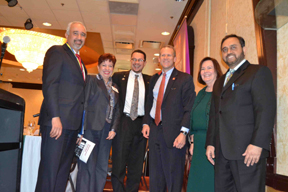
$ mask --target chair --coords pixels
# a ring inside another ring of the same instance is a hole
[[[143,180],[145,185],[145,186],[148,191],[149,189],[147,185],[145,177],[147,172],[147,165],[148,159],[149,145],[147,141],[146,151],[145,152],[143,166],[141,180],[140,179],[142,187],[143,185]]]

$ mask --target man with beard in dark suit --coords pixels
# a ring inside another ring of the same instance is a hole
[[[221,45],[222,58],[229,68],[226,74],[221,77],[215,82],[211,102],[210,117],[206,143],[206,154],[209,161],[214,165],[214,156],[215,158],[215,191],[218,192],[237,192],[265,192],[266,158],[269,153],[269,148],[276,110],[276,100],[271,72],[267,67],[259,65],[251,65],[245,58],[246,49],[244,39],[236,35],[232,34],[223,38]]]
[[[52,46],[47,52],[45,56],[43,68],[43,87],[42,85],[44,99],[41,108],[39,122],[42,139],[41,150],[41,158],[36,188],[35,192],[64,192],[66,187],[67,182],[76,144],[77,135],[80,130],[84,104],[84,92],[86,73],[85,67],[79,55],[79,51],[84,44],[86,37],[86,27],[80,22],[72,22],[68,24],[65,36],[68,42],[62,46]]]
[[[119,88],[120,112],[121,110],[121,124],[112,143],[112,180],[113,190],[119,192],[138,192],[139,185],[141,177],[146,146],[147,139],[143,137],[141,132],[142,128],[142,121],[146,111],[144,108],[148,92],[150,76],[143,74],[142,71],[146,63],[146,54],[141,50],[134,50],[131,55],[131,70],[126,72],[118,72],[113,75],[113,81]],[[126,164],[127,166],[127,172],[126,189],[124,185],[124,178],[126,174]]]

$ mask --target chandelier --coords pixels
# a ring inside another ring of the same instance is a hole
[[[9,36],[11,40],[7,46],[7,51],[14,55],[17,61],[22,64],[22,65],[29,73],[36,69],[43,64],[45,54],[50,47],[54,45],[62,45],[66,43],[66,39],[61,37],[43,33],[33,31],[17,29],[7,28],[0,28],[0,37],[1,43],[4,36]]]

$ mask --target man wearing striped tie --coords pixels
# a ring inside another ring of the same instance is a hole
[[[276,110],[276,101],[273,83],[272,75],[270,71],[267,67],[260,65],[251,65],[245,58],[246,49],[244,38],[233,34],[223,38],[221,45],[222,58],[229,68],[226,74],[221,77],[215,82],[211,101],[210,116],[206,142],[206,154],[208,159],[215,167],[215,192],[229,191],[234,192],[252,192],[250,191],[265,192],[266,157],[269,155],[270,143]]]
[[[80,130],[84,104],[84,92],[86,73],[85,67],[79,55],[79,51],[85,43],[86,35],[86,28],[82,23],[76,21],[68,24],[67,30],[65,36],[68,42],[62,46],[52,46],[47,52],[45,56],[43,68],[42,86],[44,99],[41,108],[39,122],[42,139],[41,150],[41,158],[36,188],[35,192],[64,192],[68,178],[76,143],[78,131]]]

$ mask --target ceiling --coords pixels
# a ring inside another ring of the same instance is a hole
[[[155,73],[155,69],[158,64],[156,56],[153,54],[159,52],[159,46],[168,43],[188,0],[183,2],[177,2],[174,0],[18,0],[18,5],[12,8],[8,7],[6,0],[0,0],[0,26],[21,27],[22,29],[26,19],[31,18],[34,26],[34,28],[66,30],[68,23],[75,20],[83,22],[86,27],[88,32],[100,33],[101,38],[104,51],[114,54],[117,60],[115,71],[125,70],[130,69],[130,54],[135,49],[142,49],[147,55],[147,63],[143,72],[151,75]],[[21,67],[17,67],[3,62],[1,70],[2,76],[0,76],[0,80],[6,81],[10,80],[18,82],[37,83],[41,83],[42,70],[38,69],[30,73],[24,71],[20,71]],[[48,22],[53,25],[50,27],[46,27],[41,23]],[[160,34],[164,31],[168,31],[171,35],[165,36]],[[93,73],[92,69],[88,72]]]

